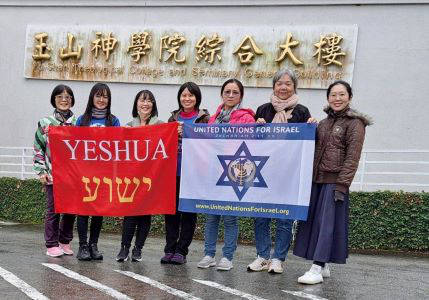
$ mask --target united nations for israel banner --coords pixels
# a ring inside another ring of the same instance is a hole
[[[209,214],[306,220],[311,190],[315,135],[316,126],[312,124],[243,124],[239,125],[225,124],[210,125],[204,124],[184,125],[182,150],[181,179],[179,211],[205,213]]]

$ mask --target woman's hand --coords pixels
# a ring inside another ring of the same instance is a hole
[[[45,185],[52,182],[52,177],[50,175],[46,174],[42,174],[40,175],[39,176],[39,181],[44,185]]]
[[[256,121],[256,123],[261,124],[265,124],[266,122],[264,118],[258,118]]]
[[[317,124],[318,122],[319,121],[315,118],[311,117],[307,120],[307,123],[313,123]]]
[[[179,136],[182,136],[183,132],[183,123],[182,122],[178,122],[178,132]]]

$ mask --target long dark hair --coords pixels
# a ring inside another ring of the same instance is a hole
[[[142,95],[143,97],[143,99],[149,99],[152,103],[152,108],[151,112],[150,117],[151,118],[155,116],[158,116],[158,111],[156,101],[154,96],[152,92],[148,90],[143,90],[139,92],[138,92],[135,98],[132,111],[132,116],[135,118],[139,116],[138,113],[137,104],[138,100]]]
[[[179,109],[182,109],[183,111],[183,108],[180,101],[180,97],[182,93],[185,89],[188,89],[189,92],[196,97],[196,103],[194,107],[194,109],[198,111],[200,106],[202,97],[201,92],[199,87],[196,83],[192,82],[187,82],[183,84],[180,86],[177,97],[178,101]]]
[[[90,92],[86,109],[82,117],[81,126],[89,126],[91,122],[92,114],[92,110],[94,107],[94,100],[93,100],[95,95],[99,94],[103,95],[105,91],[106,92],[108,97],[108,100],[106,118],[105,126],[112,126],[113,122],[116,117],[112,114],[110,109],[111,107],[111,93],[110,89],[106,84],[102,83],[96,83],[92,88]]]
[[[75,100],[73,92],[69,86],[62,84],[58,84],[54,89],[51,94],[51,99],[50,97],[51,104],[55,109],[56,107],[55,98],[56,96],[61,94],[65,91],[70,95],[71,99],[71,107],[73,107],[75,103]]]

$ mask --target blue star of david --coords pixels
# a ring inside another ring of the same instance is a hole
[[[250,187],[254,187],[269,188],[260,172],[263,167],[269,158],[269,156],[252,156],[245,142],[243,142],[238,149],[234,155],[217,155],[218,158],[223,168],[223,172],[215,185],[220,186],[231,186],[240,201],[244,196]],[[228,172],[229,164],[234,161],[239,159],[244,161],[246,159],[255,163],[256,169],[255,175],[252,181],[247,181],[242,184],[238,182],[231,180],[228,176]]]

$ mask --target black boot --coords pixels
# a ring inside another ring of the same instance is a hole
[[[90,245],[89,249],[90,255],[93,260],[103,260],[103,255],[98,250],[97,244],[95,243],[94,243]]]
[[[132,251],[132,261],[137,262],[141,261],[142,259],[142,253],[141,248],[134,246],[133,250]]]
[[[117,256],[116,261],[121,262],[127,261],[128,259],[129,251],[129,247],[125,246],[126,245],[121,245],[121,248],[119,254]]]
[[[83,243],[85,244],[80,244],[77,256],[76,256],[78,260],[85,261],[90,261],[91,259],[91,257],[88,245],[87,243]]]

